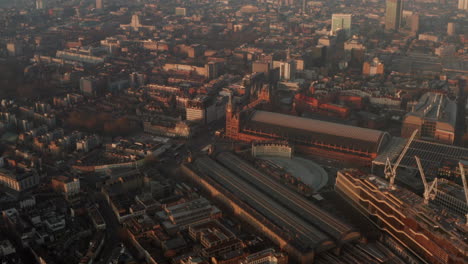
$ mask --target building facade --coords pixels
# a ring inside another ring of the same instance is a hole
[[[402,14],[403,8],[403,1],[401,0],[386,0],[385,24],[385,29],[391,31],[398,31],[401,25]]]
[[[347,38],[351,36],[351,19],[352,15],[350,14],[332,14],[332,21],[331,30],[332,34],[336,34],[338,30],[343,30],[345,33]]]

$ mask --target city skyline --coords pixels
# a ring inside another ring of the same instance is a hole
[[[0,0],[0,262],[11,264],[47,263],[146,264],[295,264],[468,263],[468,159],[468,15],[463,0],[319,0],[315,1],[295,0],[128,0]]]

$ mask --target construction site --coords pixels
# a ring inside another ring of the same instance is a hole
[[[428,200],[432,199],[430,191],[426,191],[423,198],[404,188],[393,186],[388,182],[381,178],[352,169],[338,172],[335,189],[345,200],[373,222],[376,226],[382,230],[382,237],[389,236],[400,246],[404,249],[401,254],[408,263],[466,263],[468,259],[468,230],[467,219],[458,214],[451,212],[448,207],[429,204]],[[432,184],[427,187],[432,188]]]
[[[265,173],[246,160],[230,152],[223,152],[195,158],[192,163],[182,164],[182,172],[205,191],[224,206],[229,208],[237,216],[288,253],[292,261],[299,263],[341,263],[342,256],[348,258],[350,263],[404,263],[403,260],[387,249],[378,241],[370,243],[361,243],[362,237],[361,233],[347,222],[331,214],[294,190],[281,183],[274,177]]]
[[[458,164],[459,173],[462,181],[463,187],[446,179],[439,179],[435,177],[431,180],[427,180],[423,162],[419,156],[408,157],[408,154],[422,154],[411,147],[419,130],[415,130],[403,146],[394,163],[391,158],[387,156],[383,172],[387,181],[383,178],[354,169],[343,170],[338,172],[335,185],[335,189],[344,199],[372,221],[383,232],[383,236],[389,236],[405,248],[402,255],[406,256],[407,261],[413,263],[423,262],[428,263],[467,263],[468,256],[468,185],[465,173],[465,167],[468,163],[460,160]],[[396,178],[400,176],[398,168],[404,160],[408,165],[410,160],[416,163],[423,187],[422,197],[407,189],[396,184]],[[428,159],[438,155],[424,155],[426,165],[429,164]]]

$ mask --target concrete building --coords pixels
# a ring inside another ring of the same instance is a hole
[[[428,92],[421,97],[418,102],[413,103],[411,112],[408,113],[404,118],[401,133],[402,137],[410,137],[414,130],[418,129],[418,134],[421,138],[435,141],[447,144],[453,144],[455,136],[456,108],[456,103],[445,96],[446,95]]]
[[[347,38],[352,36],[351,35],[351,21],[352,15],[350,14],[332,14],[332,18],[331,33],[335,35],[338,31],[343,30]]]
[[[31,169],[26,169],[28,168],[23,169],[11,170],[4,168],[0,168],[0,184],[8,188],[18,192],[33,188],[39,184],[39,176],[37,172]]]
[[[468,0],[458,0],[458,9],[461,10],[468,10]]]
[[[236,235],[217,221],[211,221],[189,226],[189,235],[194,241],[199,241],[202,246],[201,255],[206,258],[219,256],[233,251],[242,249],[242,241],[235,236]]]
[[[45,8],[44,1],[45,0],[36,0],[36,9],[41,10],[39,9],[43,9]]]
[[[180,7],[176,7],[175,10],[175,15],[178,16],[185,16],[187,15],[187,11],[186,8]]]
[[[384,65],[378,58],[374,58],[373,60],[369,62],[369,61],[364,62],[363,67],[363,75],[372,76],[378,75],[382,75],[384,72]]]
[[[101,81],[97,78],[93,77],[89,76],[91,77],[82,77],[80,80],[80,90],[84,95],[89,96],[96,96],[99,92],[99,81]]]
[[[439,36],[432,33],[426,33],[422,34],[419,34],[418,39],[421,40],[429,41],[434,42],[439,42],[440,39]]]
[[[224,117],[226,101],[224,98],[219,98],[210,97],[203,95],[199,95],[193,99],[188,101],[186,108],[186,117],[187,121],[195,122],[197,123],[208,124],[214,121]]]
[[[447,34],[448,36],[452,36],[456,34],[456,24],[453,22],[449,22],[447,25]]]
[[[412,33],[418,33],[419,31],[420,18],[419,14],[412,14],[409,20],[410,20],[410,28]]]
[[[95,6],[96,4],[96,9],[103,9],[104,7],[104,0],[96,0]]]
[[[397,31],[400,29],[402,16],[403,6],[403,0],[386,0],[385,22],[385,29],[391,31]]]
[[[205,64],[206,76],[209,80],[214,79],[218,77],[219,75],[219,73],[220,63],[212,61]]]
[[[59,176],[54,178],[53,178],[51,183],[54,190],[63,194],[67,199],[75,196],[79,194],[80,192],[80,180],[77,178],[68,177],[64,176]]]
[[[292,80],[296,77],[295,76],[296,69],[294,61],[290,60],[292,61],[273,61],[273,68],[279,68],[280,79],[283,80]]]
[[[193,135],[193,130],[191,126],[185,121],[169,122],[162,122],[156,119],[152,119],[154,120],[147,121],[143,123],[143,128],[145,133],[163,136],[168,137],[172,137],[189,138]]]
[[[161,211],[156,214],[158,218],[162,220],[162,225],[168,233],[175,233],[180,230],[184,230],[188,229],[192,225],[199,224],[213,220],[221,217],[221,211],[216,207],[211,204],[207,199],[203,197],[168,207],[164,206],[162,211]]]
[[[120,27],[121,29],[126,30],[131,30],[135,31],[146,30],[153,31],[155,30],[155,26],[145,25],[141,24],[139,15],[137,14],[133,14],[131,18],[131,20],[130,24],[121,24]]]

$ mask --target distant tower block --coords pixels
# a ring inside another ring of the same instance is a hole
[[[453,22],[451,22],[447,24],[447,34],[448,36],[452,36],[456,34],[456,24]]]
[[[413,14],[411,17],[411,22],[410,20],[411,26],[411,32],[415,33],[419,32],[419,21],[420,19],[419,14]]]
[[[386,0],[385,23],[385,29],[391,31],[397,31],[400,29],[402,16],[403,5],[403,1],[401,0]]]
[[[139,16],[137,14],[133,14],[135,15],[132,15],[131,22],[131,24],[130,22],[131,27],[135,28],[139,28],[141,26]]]
[[[103,9],[104,7],[104,0],[96,0],[96,9]]]
[[[44,9],[44,4],[43,0],[36,0],[36,9]]]
[[[461,10],[468,10],[468,0],[458,0],[458,9]]]
[[[350,14],[332,14],[332,20],[331,33],[335,35],[337,31],[342,30],[344,31],[347,38],[351,37],[351,19],[352,15]]]

